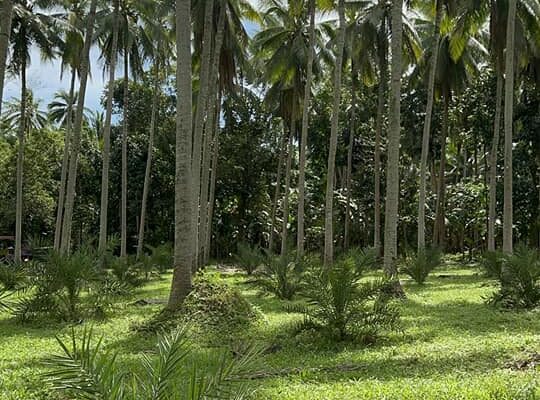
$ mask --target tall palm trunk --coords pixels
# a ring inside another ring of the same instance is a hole
[[[388,74],[388,53],[386,33],[386,27],[385,20],[383,20],[379,34],[379,47],[378,51],[380,80],[378,90],[378,100],[376,122],[374,152],[374,247],[376,256],[381,256],[381,191],[380,187],[381,173],[381,140],[383,132],[383,116],[385,108],[387,92]]]
[[[285,155],[287,143],[286,141],[287,139],[286,124],[287,123],[283,122],[283,130],[282,135],[280,141],[280,146],[277,171],[276,184],[271,214],[271,219],[269,236],[268,251],[272,252],[273,248],[274,230],[276,222],[277,207],[281,192],[281,183],[282,167],[285,159]]]
[[[346,204],[344,230],[344,248],[347,250],[350,244],[350,228],[352,192],[352,166],[353,150],[356,131],[356,118],[357,96],[356,92],[357,90],[357,74],[358,74],[354,60],[351,60],[351,72],[352,76],[351,81],[351,116],[349,140],[348,146],[346,180]]]
[[[442,18],[442,0],[436,0],[436,12],[434,32],[433,50],[428,79],[428,89],[425,119],[422,140],[422,144],[420,168],[419,196],[418,213],[417,251],[419,251],[426,246],[425,235],[425,210],[426,196],[427,164],[429,149],[430,136],[434,98],[435,81],[439,50],[440,26]]]
[[[209,186],[210,173],[211,145],[213,137],[213,133],[216,128],[216,122],[219,118],[219,114],[215,113],[219,107],[218,103],[219,79],[219,64],[224,36],[225,12],[225,7],[221,7],[219,14],[217,27],[214,44],[214,51],[212,56],[210,72],[210,86],[208,103],[207,108],[207,121],[205,125],[204,143],[202,165],[202,174],[199,213],[199,217],[200,225],[198,235],[198,243],[199,247],[198,256],[198,262],[200,267],[205,261],[204,256],[205,252],[207,229],[208,206]]]
[[[331,132],[327,172],[326,200],[325,209],[325,235],[324,262],[326,266],[330,266],[333,262],[333,206],[334,184],[335,162],[337,147],[337,142],[340,104],[341,98],[341,81],[343,57],[345,40],[345,9],[344,0],[338,0],[339,28],[336,53],[336,57],[334,73],[333,102],[331,125]]]
[[[70,149],[70,142],[73,119],[73,108],[76,74],[77,70],[73,66],[69,93],[66,121],[63,156],[61,171],[61,176],[58,199],[56,221],[55,227],[54,246],[55,251],[60,249],[60,247],[63,215],[64,207],[66,183],[67,177]]]
[[[513,192],[513,169],[512,165],[513,137],[513,114],[514,92],[514,70],[515,38],[516,0],[509,0],[509,7],[507,27],[506,49],[505,72],[505,91],[504,114],[505,147],[504,170],[504,197],[503,220],[503,252],[508,253],[513,253],[513,202],[512,198]]]
[[[22,229],[23,207],[23,178],[25,141],[26,125],[27,92],[26,71],[26,59],[23,58],[20,72],[21,78],[21,90],[20,113],[20,122],[18,136],[17,176],[16,177],[16,217],[15,240],[14,259],[16,263],[20,263],[22,260]]]
[[[0,20],[0,115],[2,110],[3,92],[6,68],[6,63],[10,39],[13,7],[13,0],[1,0],[0,15],[1,15]]]
[[[497,168],[498,148],[500,137],[500,127],[504,79],[499,66],[497,69],[496,108],[494,118],[494,127],[491,151],[489,158],[490,169],[489,170],[489,195],[488,218],[488,241],[487,246],[489,251],[495,251],[495,231],[496,209]]]
[[[446,179],[445,175],[446,167],[446,144],[448,133],[449,95],[445,94],[443,99],[444,103],[443,117],[441,133],[441,151],[439,167],[437,193],[436,214],[433,233],[433,242],[436,247],[444,248],[446,236],[445,221],[446,185]]]
[[[205,7],[204,28],[201,59],[200,63],[199,90],[196,107],[193,140],[192,168],[193,174],[193,215],[192,215],[195,232],[194,245],[194,263],[193,268],[196,268],[198,257],[199,207],[201,180],[201,165],[203,138],[204,121],[207,114],[208,95],[210,88],[210,70],[212,43],[214,0],[206,0]]]
[[[84,107],[89,68],[90,65],[89,54],[93,36],[97,4],[97,0],[92,0],[87,18],[87,25],[85,35],[84,47],[81,56],[80,69],[79,73],[80,77],[80,85],[76,110],[72,141],[71,154],[68,171],[68,177],[66,193],[65,209],[62,229],[61,252],[68,253],[70,248],[73,211],[75,199],[75,192],[77,176],[77,168],[80,149]]]
[[[103,140],[101,192],[100,207],[100,219],[99,242],[98,248],[101,253],[105,250],[107,242],[108,214],[109,186],[110,154],[110,147],[111,127],[115,73],[117,60],[119,28],[120,21],[119,16],[119,0],[115,0],[114,13],[113,38],[111,52],[112,56],[109,67],[109,76],[106,106],[105,127],[104,125]]]
[[[305,240],[305,175],[306,157],[309,123],[309,113],[311,98],[311,92],[315,46],[315,0],[309,0],[309,7],[310,22],[309,33],[309,49],[306,70],[306,79],[304,96],[301,135],[299,157],[298,203],[297,222],[297,259],[299,260],[304,256]]]
[[[122,130],[121,173],[121,236],[120,257],[127,257],[127,167],[128,126],[129,118],[128,112],[129,100],[129,55],[127,45],[127,40],[125,40],[124,55],[124,70],[123,117]]]
[[[288,245],[288,231],[289,209],[289,202],[291,182],[291,169],[293,154],[293,142],[296,131],[296,95],[293,95],[293,101],[288,144],[285,177],[285,184],[283,200],[283,215],[282,226],[281,249],[281,256],[284,257],[287,255]]]
[[[174,269],[168,305],[168,309],[177,309],[191,290],[191,272],[194,259],[194,214],[192,195],[192,182],[193,176],[191,168],[192,132],[192,92],[191,49],[191,0],[176,0],[176,36],[177,58],[176,78],[177,92],[176,134],[175,193],[175,220]]]
[[[385,215],[384,268],[387,275],[393,278],[397,278],[397,269],[396,265],[397,251],[398,206],[399,196],[399,152],[401,128],[401,107],[400,103],[401,89],[402,61],[402,0],[393,0],[392,5],[392,26],[391,49],[392,53],[390,107],[389,112],[389,126],[387,148],[387,164],[386,173],[387,177],[386,192]]]
[[[140,221],[139,226],[138,241],[136,255],[137,259],[140,259],[144,246],[144,240],[147,206],[149,189],[150,187],[152,163],[155,132],[158,101],[158,96],[160,88],[160,74],[159,55],[160,47],[159,44],[155,59],[154,72],[154,81],[150,129],[148,142],[147,157],[141,207]]]

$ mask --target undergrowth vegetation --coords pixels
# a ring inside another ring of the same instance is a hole
[[[441,265],[442,252],[437,247],[429,247],[425,248],[421,248],[417,253],[406,255],[403,263],[402,272],[409,276],[417,283],[421,285],[424,284],[430,273]]]

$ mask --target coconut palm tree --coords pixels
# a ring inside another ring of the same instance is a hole
[[[0,115],[2,111],[3,92],[6,68],[6,63],[10,41],[13,6],[13,0],[1,0],[0,7],[0,81]]]
[[[171,290],[168,302],[168,309],[177,309],[191,290],[191,272],[194,260],[194,237],[195,231],[193,221],[193,213],[197,211],[193,209],[192,190],[192,180],[193,176],[191,167],[192,135],[192,116],[191,23],[191,0],[176,0],[176,25],[177,67],[176,74],[177,96],[176,130],[175,201],[175,232],[174,255],[174,269]]]

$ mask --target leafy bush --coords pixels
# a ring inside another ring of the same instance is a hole
[[[402,272],[410,276],[413,280],[419,284],[423,284],[432,271],[441,265],[441,251],[437,248],[433,247],[420,249],[416,254],[409,255],[405,258],[404,265]]]
[[[483,255],[482,259],[480,264],[483,269],[488,277],[497,279],[501,279],[504,261],[504,254],[500,251],[486,251]]]
[[[116,257],[109,261],[109,269],[113,276],[115,280],[125,285],[133,287],[139,287],[143,284],[145,280],[143,276],[144,270],[141,272],[140,264],[135,262],[133,258],[127,257]]]
[[[349,259],[354,262],[356,267],[363,271],[371,269],[376,269],[378,262],[377,258],[377,254],[375,248],[368,248],[364,249],[357,247],[348,250],[340,259],[345,260]]]
[[[150,250],[150,254],[147,261],[152,265],[152,267],[160,273],[164,273],[173,266],[173,250],[170,244],[163,244],[155,247],[149,245],[145,246]]]
[[[245,384],[247,375],[252,369],[258,352],[251,350],[240,356],[234,358],[224,351],[215,351],[204,353],[197,352],[188,340],[189,335],[186,328],[159,336],[154,358],[142,353],[142,371],[126,373],[124,365],[118,362],[118,352],[105,351],[102,339],[95,340],[91,330],[85,330],[79,341],[72,332],[72,337],[65,342],[57,338],[62,350],[62,354],[51,356],[45,364],[53,370],[44,375],[52,388],[73,399],[131,400],[148,399],[187,400],[218,398],[223,399],[240,399],[249,393]]]
[[[252,247],[245,243],[239,243],[237,249],[237,253],[235,257],[235,260],[238,266],[244,270],[248,275],[252,275],[255,270],[260,266],[263,261],[263,255],[258,247]]]
[[[5,263],[0,263],[0,288],[2,288],[6,291],[14,291],[19,290],[25,287],[27,283],[25,268],[23,263],[19,264],[11,262]]]
[[[361,281],[362,271],[351,258],[336,262],[331,268],[321,267],[315,269],[308,274],[305,294],[308,299],[308,306],[289,307],[289,311],[298,312],[304,314],[304,319],[297,330],[315,329],[321,331],[329,337],[340,340],[351,339],[366,343],[373,342],[383,330],[392,330],[398,328],[399,316],[397,309],[392,306],[388,288],[389,282],[382,280]]]
[[[265,293],[270,293],[281,299],[287,300],[291,300],[300,289],[301,289],[304,269],[304,263],[298,263],[288,256],[282,257],[275,257],[269,254],[264,260],[262,268],[255,273],[254,279],[249,281],[258,287]]]
[[[513,254],[502,256],[502,262],[501,273],[499,278],[500,288],[487,302],[507,308],[519,308],[530,309],[540,305],[540,255],[538,251],[534,249],[530,249],[524,246],[518,246]]]

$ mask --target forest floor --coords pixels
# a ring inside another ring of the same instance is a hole
[[[285,303],[270,297],[261,297],[243,283],[244,279],[240,274],[226,274],[226,279],[239,287],[247,298],[264,313],[263,321],[254,326],[248,336],[270,349],[260,362],[262,370],[253,381],[257,389],[256,399],[302,400],[357,399],[494,399],[540,399],[540,312],[501,312],[485,304],[485,299],[494,289],[493,283],[483,277],[477,268],[448,263],[444,268],[436,271],[422,287],[402,277],[408,298],[401,302],[403,332],[393,334],[368,347],[347,343],[335,343],[316,341],[306,335],[292,336],[293,326],[300,316],[284,312]],[[60,353],[55,335],[68,335],[72,327],[64,325],[19,325],[9,315],[0,313],[0,400],[24,400],[51,399],[41,374],[44,370],[42,363],[49,355]],[[162,279],[154,281],[116,304],[114,315],[105,322],[93,322],[96,333],[103,334],[106,347],[120,351],[123,363],[136,365],[142,352],[153,348],[156,337],[134,333],[131,328],[135,322],[140,322],[159,309],[160,305],[136,306],[133,300],[165,298],[169,289],[170,275],[165,275]]]

